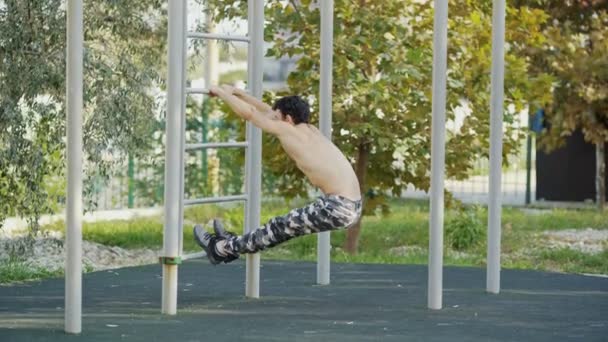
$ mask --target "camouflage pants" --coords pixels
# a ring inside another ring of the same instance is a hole
[[[225,246],[227,253],[254,253],[272,247],[296,237],[306,235],[349,227],[356,223],[361,214],[361,200],[355,201],[336,195],[326,195],[320,197],[312,203],[304,207],[292,210],[288,214],[274,218],[260,228],[246,234],[229,240]]]

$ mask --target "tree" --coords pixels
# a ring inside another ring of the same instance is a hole
[[[583,133],[586,141],[596,145],[596,202],[599,210],[603,210],[606,200],[606,180],[605,146],[608,139],[608,38],[608,14],[605,0],[556,2],[543,0],[536,0],[532,4],[550,13],[553,20],[547,22],[543,28],[548,41],[544,48],[531,50],[530,54],[536,68],[554,76],[556,80],[553,89],[552,98],[544,104],[548,126],[540,136],[539,143],[547,150],[551,150],[563,145],[565,137],[580,129]]]
[[[389,210],[385,200],[389,193],[398,197],[409,183],[423,190],[429,189],[433,9],[430,1],[379,1],[363,0],[355,1],[337,0],[335,4],[333,110],[334,127],[333,140],[348,157],[356,171],[365,199],[365,214]],[[447,177],[465,178],[478,157],[487,157],[489,148],[489,79],[491,47],[491,1],[472,2],[462,0],[450,4],[448,94],[448,120],[455,122],[454,108],[466,102],[472,113],[449,132],[446,154]],[[320,41],[320,15],[316,1],[267,1],[265,38],[274,43],[268,52],[269,56],[298,56],[297,68],[288,78],[289,92],[308,95],[311,101],[313,112],[317,113]],[[507,70],[505,82],[505,103],[515,107],[515,112],[505,110],[505,156],[516,149],[521,134],[514,125],[516,111],[521,110],[528,101],[548,90],[551,80],[544,75],[529,78],[527,62],[521,52],[523,46],[542,44],[539,26],[546,18],[541,11],[509,8],[507,38],[511,45],[507,52]],[[308,184],[293,164],[287,160],[271,137],[265,137],[264,151],[269,156],[268,171],[281,176],[275,183],[280,192],[289,196],[304,195]],[[244,2],[224,1],[218,15],[223,18],[243,16]],[[350,253],[357,253],[360,223],[347,231],[345,250]]]
[[[51,210],[52,202],[61,201],[63,194],[54,194],[59,198],[49,199],[49,189],[58,187],[54,184],[62,179],[65,159],[65,53],[66,33],[65,2],[61,0],[6,0],[0,2],[0,204],[0,223],[9,215],[19,215],[28,218],[31,234],[37,233],[39,216]],[[161,63],[166,33],[165,14],[160,0],[150,0],[139,2],[107,2],[87,1],[84,6],[85,48],[84,101],[85,105],[84,140],[86,169],[89,176],[87,184],[90,193],[93,177],[107,177],[112,163],[111,158],[126,156],[126,151],[143,153],[149,145],[157,104],[152,91],[161,81],[157,71]]]

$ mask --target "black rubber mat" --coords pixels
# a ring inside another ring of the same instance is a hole
[[[444,276],[444,309],[436,311],[427,309],[427,271],[425,266],[393,265],[332,264],[332,284],[328,286],[315,286],[316,267],[314,263],[286,262],[263,262],[260,300],[244,298],[244,263],[239,263],[214,267],[200,260],[185,262],[179,269],[179,305],[176,317],[160,315],[161,285],[161,265],[153,265],[92,273],[84,275],[83,334],[67,336],[63,331],[64,279],[53,279],[31,283],[0,287],[0,341],[161,341],[165,342],[192,341],[482,341],[608,341],[608,278],[526,271],[503,270],[501,295],[485,294],[485,269],[445,267]]]

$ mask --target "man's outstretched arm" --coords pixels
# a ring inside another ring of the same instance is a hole
[[[241,99],[246,102],[252,105],[257,109],[262,112],[267,112],[272,111],[272,107],[262,101],[261,101],[253,96],[250,95],[244,90],[236,88],[233,88],[233,94]]]
[[[273,118],[271,113],[266,114],[261,112],[253,105],[248,103],[231,93],[232,88],[230,87],[223,88],[214,86],[210,88],[210,96],[216,96],[225,101],[236,114],[242,118],[253,123],[254,125],[271,134],[278,135],[287,128],[286,124]],[[273,112],[271,108],[269,112]]]
[[[253,96],[249,94],[244,90],[236,88],[229,86],[223,86],[222,88],[226,91],[230,92],[237,97],[247,103],[254,106],[258,111],[264,115],[273,119],[279,119],[278,113],[273,110],[271,106],[267,104]]]

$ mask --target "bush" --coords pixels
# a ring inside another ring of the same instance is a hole
[[[469,208],[461,209],[453,216],[448,219],[446,223],[446,235],[449,245],[456,250],[465,250],[475,246],[485,239],[485,232],[484,225],[481,218],[482,209],[478,207],[471,207]]]

